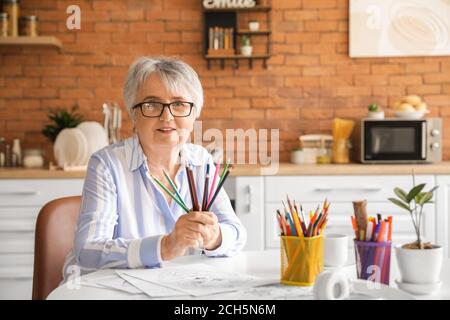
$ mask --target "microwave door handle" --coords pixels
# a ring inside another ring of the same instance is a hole
[[[426,157],[426,149],[427,145],[426,144],[427,132],[426,123],[424,122],[422,122],[422,155],[422,159],[425,159]]]

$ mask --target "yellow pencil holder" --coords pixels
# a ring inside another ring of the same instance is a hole
[[[302,286],[312,286],[314,283],[317,275],[323,271],[324,263],[324,240],[322,235],[312,237],[305,237],[283,236],[280,237],[281,245],[281,268],[280,281],[282,284]]]

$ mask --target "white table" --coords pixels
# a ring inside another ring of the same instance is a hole
[[[252,251],[242,252],[235,257],[227,258],[209,258],[205,256],[186,256],[178,258],[166,263],[166,265],[184,265],[188,263],[204,263],[224,271],[230,271],[252,275],[275,281],[276,283],[279,279],[280,267],[280,255],[279,250],[268,250],[266,251]],[[89,286],[81,285],[78,289],[70,288],[66,285],[62,285],[54,290],[47,299],[69,300],[84,299],[90,300],[99,299],[150,299],[146,294],[129,294],[118,290],[102,288],[97,288]],[[441,278],[444,283],[440,291],[434,295],[422,296],[417,296],[418,299],[450,299],[450,259],[446,259],[443,264]],[[349,258],[350,264],[340,269],[350,277],[356,278],[356,266],[350,262],[354,262],[354,253],[352,249],[349,253]],[[391,259],[391,286],[396,286],[394,279],[400,278],[394,253]],[[116,271],[109,269],[96,271],[95,275],[101,276],[112,275]],[[187,296],[183,296],[176,299],[190,299],[193,297]],[[214,299],[220,299],[222,295],[214,295]]]

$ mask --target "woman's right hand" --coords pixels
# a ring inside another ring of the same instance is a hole
[[[181,216],[177,221],[172,232],[162,238],[161,247],[161,256],[162,260],[170,260],[176,257],[184,255],[187,249],[192,248],[202,248],[206,230],[205,225],[213,225],[217,222],[213,218],[201,212],[191,212]]]

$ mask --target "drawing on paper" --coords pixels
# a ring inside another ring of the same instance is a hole
[[[383,57],[406,56],[435,56],[450,55],[450,0],[350,0],[350,7],[349,14],[350,24],[349,29],[350,57]]]

